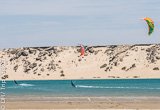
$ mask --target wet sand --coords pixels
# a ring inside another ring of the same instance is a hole
[[[11,97],[13,98],[8,98],[5,105],[6,107],[6,109],[160,109],[160,97],[47,97],[25,98],[17,98]]]

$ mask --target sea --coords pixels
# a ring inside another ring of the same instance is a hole
[[[23,80],[15,81],[19,84],[18,85],[13,81],[6,81],[5,91],[6,96],[16,96],[20,97],[27,96],[25,97],[30,96],[35,97],[33,96],[54,97],[160,97],[160,79],[102,79],[100,80],[72,80],[73,84],[72,85],[71,80]]]

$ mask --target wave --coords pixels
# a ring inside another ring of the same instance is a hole
[[[14,88],[25,87],[29,87],[36,86],[32,84],[23,83],[9,87],[6,88]]]
[[[101,86],[94,86],[80,85],[76,85],[76,88],[99,88],[104,89],[102,88],[111,89],[156,89],[160,90],[160,88],[154,88],[140,87],[122,87],[124,86],[115,87]]]
[[[22,84],[18,84],[18,85],[27,87],[31,86],[35,86],[33,84],[29,84],[23,83]]]

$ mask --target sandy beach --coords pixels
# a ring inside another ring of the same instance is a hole
[[[52,98],[46,98],[48,99],[42,98],[37,98],[35,99],[33,98],[29,100],[22,98],[24,99],[17,99],[17,101],[14,97],[14,100],[8,100],[6,103],[6,108],[9,109],[159,109],[160,107],[159,102],[160,104],[160,98],[144,97],[114,97],[88,97],[56,97]],[[50,100],[51,99],[53,100]]]
[[[130,78],[160,78],[160,44],[138,44],[136,45],[120,45],[98,46],[85,46],[86,51],[84,56],[80,56],[80,52],[79,51],[80,47],[72,46],[68,47],[62,46],[64,47],[33,47],[19,48],[5,49],[0,52],[0,58],[6,61],[5,68],[6,66],[6,74],[1,77],[2,79],[11,80],[41,80],[49,79],[53,80],[69,79],[110,79],[119,78],[123,79]]]

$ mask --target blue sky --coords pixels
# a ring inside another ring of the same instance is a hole
[[[6,48],[36,46],[57,46],[61,45],[65,46],[76,45],[80,43],[87,45],[101,45],[124,44],[151,43],[160,43],[160,15],[159,11],[160,9],[160,0],[0,0],[0,48]],[[147,16],[150,17],[155,21],[155,29],[154,33],[150,36],[147,35],[147,31],[148,31],[146,23],[139,19]]]

